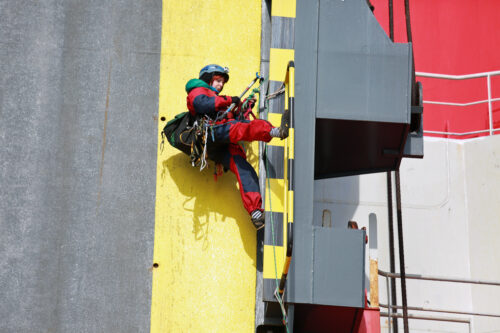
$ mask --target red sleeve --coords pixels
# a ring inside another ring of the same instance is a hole
[[[215,99],[215,107],[216,111],[225,111],[232,103],[232,99],[230,96],[226,96],[222,95],[223,96],[216,96]]]

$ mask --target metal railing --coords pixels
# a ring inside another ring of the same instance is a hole
[[[453,132],[431,131],[424,131],[424,133],[429,134],[456,136],[462,136],[486,133],[493,135],[495,131],[500,131],[500,129],[494,129],[493,122],[493,116],[492,103],[496,101],[500,101],[500,98],[492,98],[491,85],[491,77],[494,76],[500,75],[500,71],[492,71],[488,72],[485,72],[473,74],[461,75],[452,75],[420,72],[416,72],[416,76],[431,78],[453,80],[465,80],[485,77],[487,82],[488,99],[469,102],[467,103],[457,103],[437,101],[429,101],[423,100],[424,104],[432,104],[453,106],[457,106],[461,107],[488,103],[489,129],[467,132],[457,133]]]
[[[379,269],[378,274],[386,278],[387,300],[388,304],[379,303],[379,307],[388,309],[388,313],[379,313],[383,317],[388,317],[389,332],[391,332],[391,318],[403,318],[403,314],[397,313],[397,309],[403,309],[403,306],[393,305],[391,303],[391,290],[389,284],[389,278],[401,278],[401,274],[385,272]],[[412,274],[405,274],[405,279],[412,279],[434,281],[472,284],[500,286],[500,281],[492,281],[469,279],[443,277],[426,275]],[[476,312],[453,310],[436,309],[420,307],[408,306],[407,305],[406,310],[441,313],[475,316],[482,316],[500,318],[500,314],[496,314]],[[407,318],[413,319],[462,323],[468,324],[469,332],[472,333],[472,325],[471,318],[457,318],[409,314]]]

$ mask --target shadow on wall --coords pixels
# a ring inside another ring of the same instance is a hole
[[[249,216],[242,204],[236,178],[229,170],[214,181],[214,164],[211,160],[207,166],[201,173],[198,167],[192,167],[188,156],[179,152],[162,161],[161,179],[163,183],[168,176],[173,180],[181,196],[177,198],[168,198],[178,200],[185,213],[186,220],[192,217],[193,228],[192,233],[195,240],[203,242],[202,249],[207,250],[213,237],[209,237],[212,229],[225,227],[220,223],[236,221],[238,225],[244,248],[248,256],[254,259],[254,266],[256,265],[255,230],[251,223]]]

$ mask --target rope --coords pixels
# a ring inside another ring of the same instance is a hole
[[[206,160],[207,142],[208,136],[207,129],[205,129],[205,133],[204,138],[205,139],[202,157],[201,158],[200,171],[202,171],[207,165],[208,164]]]
[[[266,101],[270,99],[272,99],[284,93],[285,92],[285,88],[284,83],[278,90],[272,93],[267,95],[266,97]]]

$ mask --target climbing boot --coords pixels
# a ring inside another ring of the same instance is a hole
[[[279,129],[279,138],[283,140],[289,136],[290,116],[290,112],[287,108],[282,115],[281,122]]]
[[[251,215],[251,220],[253,224],[257,231],[258,230],[265,226],[265,216],[263,212],[259,210],[254,210]]]
[[[253,218],[251,219],[253,224],[257,231],[258,230],[259,230],[265,226],[265,219],[263,215],[261,218]]]

